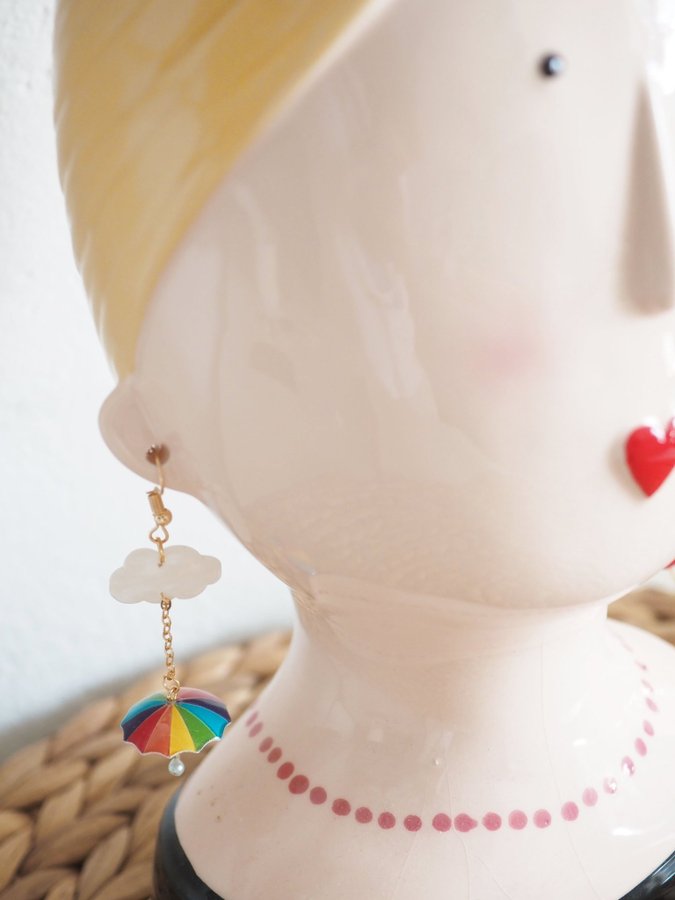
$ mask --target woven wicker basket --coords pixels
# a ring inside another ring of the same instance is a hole
[[[0,767],[0,900],[72,900],[144,900],[152,895],[152,863],[159,817],[177,782],[167,780],[166,761],[158,757],[141,757],[133,748],[120,743],[119,719],[135,699],[154,690],[161,674],[155,672],[135,683],[121,695],[101,700],[85,707],[59,731],[21,750]],[[247,643],[232,645],[200,657],[184,668],[185,681],[223,697],[234,719],[238,717],[265,686],[285,656],[290,636],[276,633]],[[675,644],[675,603],[669,593],[644,589],[619,600],[611,609],[612,616],[647,629]],[[189,755],[185,760],[188,772],[198,764],[199,757]]]

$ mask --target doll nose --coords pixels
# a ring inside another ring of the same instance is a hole
[[[626,301],[633,310],[644,313],[656,313],[671,308],[675,303],[675,192],[673,183],[675,164],[663,106],[663,97],[647,76],[639,91],[634,120],[633,141],[628,182],[628,198],[621,266],[622,286]]]

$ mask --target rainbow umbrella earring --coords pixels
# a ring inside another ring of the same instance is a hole
[[[186,768],[179,754],[186,752],[199,752],[207,744],[220,738],[231,719],[225,706],[215,695],[194,688],[182,687],[176,676],[170,614],[172,599],[195,597],[221,577],[220,562],[213,557],[203,556],[190,547],[178,545],[166,548],[169,537],[167,528],[173,516],[163,503],[164,479],[162,465],[168,458],[167,448],[153,446],[147,451],[146,458],[157,466],[158,485],[147,494],[155,525],[148,535],[156,549],[136,549],[128,555],[122,567],[114,572],[110,580],[110,591],[113,597],[123,603],[151,602],[161,606],[166,670],[163,680],[164,692],[158,692],[141,700],[129,709],[121,723],[124,740],[132,744],[142,753],[156,753],[170,758],[169,773],[181,776]]]

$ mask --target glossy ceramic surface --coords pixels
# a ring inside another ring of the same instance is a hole
[[[168,477],[215,508],[256,556],[294,588],[310,591],[312,574],[329,573],[392,587],[504,606],[551,606],[595,600],[624,590],[665,566],[674,557],[671,529],[675,482],[670,479],[647,503],[625,464],[624,447],[628,435],[643,424],[664,427],[674,414],[673,218],[670,123],[674,100],[650,72],[634,3],[578,5],[574,16],[535,2],[509,6],[428,3],[423,22],[411,3],[393,3],[242,158],[202,211],[166,269],[146,318],[134,372],[111,398],[102,418],[104,434],[118,456],[143,472],[143,445],[158,435],[173,448]],[[538,67],[554,36],[569,69],[555,80],[542,76]],[[411,53],[406,39],[413,30],[425,53]]]
[[[259,559],[292,587],[300,618],[290,657],[255,709],[208,758],[181,794],[176,820],[179,838],[198,877],[228,900],[419,900],[616,900],[654,871],[675,847],[672,763],[675,752],[675,653],[645,633],[605,624],[605,602],[672,562],[675,482],[671,474],[648,499],[626,463],[626,441],[640,427],[665,428],[675,412],[675,208],[672,186],[674,98],[668,33],[657,28],[661,7],[622,2],[391,0],[367,5],[322,67],[247,147],[211,195],[165,266],[143,321],[133,370],[106,402],[101,419],[104,436],[120,460],[145,475],[144,452],[151,443],[170,446],[167,482],[205,500]],[[565,58],[565,72],[548,78],[540,65],[553,52]]]
[[[179,841],[175,826],[175,810],[178,794],[176,794],[167,806],[161,822],[155,861],[155,900],[177,900],[188,896],[194,900],[225,900],[212,891],[196,874]],[[675,893],[675,852],[658,869],[620,900],[672,900]]]

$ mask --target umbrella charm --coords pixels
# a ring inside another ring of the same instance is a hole
[[[149,536],[157,551],[138,549],[128,555],[123,566],[111,575],[110,586],[111,594],[122,603],[148,602],[160,604],[161,609],[166,670],[163,680],[164,690],[142,699],[129,709],[121,723],[124,741],[132,744],[142,753],[156,753],[170,758],[169,773],[178,776],[183,774],[185,767],[179,755],[184,752],[200,752],[205,745],[220,739],[231,718],[223,702],[213,694],[194,688],[182,687],[176,676],[170,616],[172,597],[192,598],[220,578],[220,563],[214,558],[201,555],[190,547],[176,546],[164,549],[169,536],[166,526],[172,521],[172,514],[163,504],[164,478],[161,463],[169,457],[165,447],[151,447],[147,454],[148,460],[156,464],[159,476],[159,485],[147,494],[155,525]]]
[[[178,754],[185,752],[199,752],[207,744],[222,737],[225,728],[231,720],[224,704],[213,694],[193,688],[180,687],[174,699],[170,699],[162,692],[155,693],[132,706],[121,722],[125,741],[132,744],[142,753],[157,753],[170,758],[169,771],[178,776],[184,772],[184,765]]]

